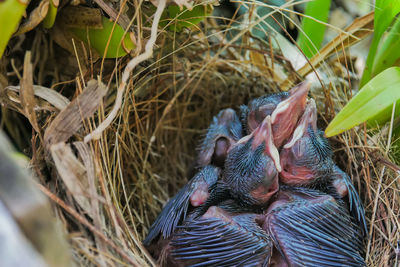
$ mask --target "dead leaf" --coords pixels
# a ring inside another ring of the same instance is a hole
[[[130,20],[129,16],[124,12],[119,12],[118,9],[114,8],[112,4],[108,2],[106,2],[102,0],[94,0],[95,3],[98,4],[101,9],[108,15],[109,15],[112,20],[113,21],[117,21],[118,24],[123,28],[128,31],[133,31],[133,29],[129,30]]]
[[[86,178],[88,187],[86,189],[89,193],[92,210],[91,211],[91,216],[94,220],[96,226],[100,229],[102,228],[100,216],[99,201],[102,197],[98,195],[97,188],[97,177],[95,172],[95,168],[91,151],[89,145],[82,142],[74,142],[73,144],[77,150],[82,161],[85,167],[86,173]]]
[[[1,94],[4,88],[8,85],[8,81],[6,77],[1,72],[0,74],[0,94]]]
[[[31,58],[31,52],[27,51],[25,55],[24,62],[24,69],[21,84],[20,99],[22,107],[26,117],[27,117],[35,131],[40,133],[40,129],[38,125],[35,110],[36,103],[34,95],[33,84],[33,76]]]
[[[277,34],[274,34],[272,39],[274,46],[278,47],[283,56],[290,62],[294,69],[300,68],[300,67],[304,65],[307,61],[304,54],[302,54],[298,47],[297,47],[286,38],[282,35],[279,33],[275,33]]]
[[[92,211],[91,206],[88,199],[88,195],[87,188],[88,190],[87,175],[86,170],[82,163],[76,158],[70,146],[63,142],[61,142],[51,146],[50,149],[53,160],[55,164],[56,169],[62,180],[74,198],[84,211],[90,216],[92,215]]]
[[[105,228],[102,218],[99,200],[103,198],[98,194],[97,189],[97,179],[93,157],[89,145],[82,142],[74,142],[73,144],[77,150],[86,170],[86,174],[85,179],[87,179],[87,183],[88,185],[87,190],[89,194],[90,198],[89,200],[91,209],[89,214],[93,220],[94,225],[97,229],[101,229]],[[102,241],[101,239],[96,236],[94,237],[100,251],[107,251],[106,245]],[[99,259],[105,266],[105,260],[103,257],[102,253],[99,253]],[[105,200],[102,201],[105,202]]]
[[[21,24],[16,33],[14,33],[14,36],[20,35],[29,31],[30,31],[36,27],[43,21],[47,14],[49,6],[49,2],[48,0],[44,0],[39,3],[39,4],[30,14],[28,19],[23,23]]]
[[[50,0],[55,7],[59,7],[59,0]]]
[[[75,99],[63,110],[62,110],[46,129],[44,137],[44,141],[47,148],[49,148],[53,144],[66,141],[81,128],[83,120],[88,118],[93,115],[100,105],[105,94],[108,91],[105,85],[95,80],[92,80],[88,82],[87,86],[81,94]]]
[[[58,109],[59,110],[63,110],[70,102],[68,99],[53,89],[37,85],[33,85],[34,95],[41,98]],[[20,90],[20,86],[9,86],[5,88],[10,91],[19,92]],[[36,106],[35,109],[42,109],[38,106]]]
[[[84,59],[86,58],[89,53],[91,56],[91,61],[94,62],[100,57],[98,53],[94,49],[89,46],[85,45],[83,41],[77,40],[75,36],[69,31],[67,27],[58,21],[54,25],[50,30],[50,34],[52,39],[60,46],[66,50],[72,55],[75,55],[73,60],[77,60],[74,58]],[[84,63],[81,67],[83,68],[83,74],[86,70]],[[75,42],[75,47],[73,46]],[[71,41],[74,40],[74,43]],[[91,51],[86,51],[89,50]]]
[[[84,28],[88,27],[94,29],[102,29],[103,27],[102,17],[101,10],[97,8],[91,8],[80,6],[69,6],[62,9],[59,16],[59,20],[56,23],[65,27]]]

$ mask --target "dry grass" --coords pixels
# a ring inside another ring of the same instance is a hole
[[[219,26],[213,18],[207,19],[203,26],[179,34],[167,31],[160,31],[152,59],[136,67],[128,81],[118,118],[105,131],[100,139],[89,143],[86,162],[80,150],[74,147],[73,153],[83,165],[86,171],[82,178],[89,184],[84,196],[89,202],[87,208],[82,207],[73,192],[65,186],[60,169],[56,168],[51,157],[41,140],[44,132],[58,113],[55,109],[37,112],[43,130],[39,133],[33,132],[31,165],[40,179],[41,189],[53,200],[56,214],[64,224],[70,243],[75,262],[80,265],[128,266],[132,264],[143,266],[154,265],[153,261],[141,244],[147,230],[167,200],[186,182],[196,155],[196,149],[211,119],[220,109],[228,107],[236,108],[250,99],[264,94],[279,91],[279,83],[295,72],[279,50],[271,51],[269,42],[263,42],[252,36],[249,31],[258,19],[250,16],[249,27],[240,26],[238,35],[232,41],[226,37],[233,28]],[[368,266],[390,266],[395,264],[395,251],[399,237],[400,220],[400,174],[398,150],[389,134],[389,129],[372,132],[361,126],[330,140],[334,148],[336,161],[352,178],[365,204],[370,231],[367,256]],[[326,77],[322,86],[315,86],[312,93],[318,104],[320,119],[319,127],[323,128],[351,96],[352,66],[349,55],[340,54],[324,62],[320,70]],[[104,103],[93,118],[84,121],[84,127],[65,143],[81,140],[97,126],[111,110],[123,68],[126,64],[125,60],[106,60],[102,75],[103,82],[110,87]],[[62,82],[72,80],[69,85],[53,85],[56,90],[65,90],[71,99],[80,94],[90,77],[97,77],[99,66],[79,58],[84,70],[76,78],[61,70],[50,74]],[[39,60],[32,65],[42,77],[34,77],[34,83],[41,83],[43,74],[48,71]],[[4,124],[14,120],[16,126],[21,120],[12,118],[16,114],[3,112]],[[39,48],[31,54],[37,59],[43,52]],[[18,105],[9,100],[7,106],[17,110]],[[149,36],[149,31],[144,28],[143,40]],[[70,61],[71,69],[76,68],[76,62]],[[17,70],[23,63],[14,62]],[[15,132],[23,133],[20,126]],[[89,170],[89,163],[93,163],[93,169]],[[16,70],[10,76],[15,78]]]

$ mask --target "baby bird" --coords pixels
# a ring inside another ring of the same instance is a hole
[[[182,224],[161,251],[159,257],[162,266],[272,266],[276,267],[293,266],[365,266],[364,259],[359,255],[362,248],[361,237],[348,212],[331,196],[318,191],[306,188],[296,188],[284,187],[274,198],[273,202],[264,213],[258,214],[245,210],[235,202],[231,201],[219,206],[211,206],[206,213],[199,218],[189,218]]]
[[[366,227],[364,211],[360,198],[346,173],[334,164],[328,142],[316,125],[317,114],[314,100],[306,98],[310,87],[309,83],[301,83],[289,92],[265,96],[251,101],[248,106],[241,107],[246,136],[241,137],[242,126],[233,109],[222,110],[214,117],[203,142],[197,160],[198,172],[167,204],[152,226],[144,242],[161,266],[270,266],[276,267],[295,266],[366,266],[362,257]],[[348,195],[350,204],[347,210],[342,198]]]
[[[263,120],[266,116],[270,115],[271,117],[272,130],[274,135],[274,144],[279,149],[285,140],[287,140],[291,135],[296,125],[298,120],[301,116],[303,114],[306,103],[308,92],[310,88],[310,83],[306,82],[303,82],[293,88],[288,92],[284,92],[280,93],[267,95],[253,100],[250,102],[248,106],[241,106],[241,115],[243,123],[245,126],[248,134],[252,132]]]
[[[264,207],[268,202],[272,195],[278,191],[278,172],[280,171],[279,154],[273,142],[273,139],[270,116],[267,116],[255,130],[249,135],[242,138],[229,150],[224,169],[222,179],[222,186],[228,189],[232,198],[243,206],[247,206]]]
[[[213,121],[209,127],[205,138],[200,147],[197,162],[197,167],[200,167],[191,179],[174,197],[170,199],[152,225],[146,238],[143,243],[148,245],[161,234],[163,238],[168,238],[175,229],[178,224],[183,221],[186,217],[193,209],[206,203],[210,196],[211,190],[215,187],[220,175],[221,171],[219,167],[223,167],[229,149],[241,138],[242,127],[238,117],[233,109],[228,108],[220,111],[217,116],[213,116]],[[207,205],[211,205],[216,197],[212,196]]]
[[[327,139],[323,136],[323,132],[317,129],[316,123],[317,117],[316,106],[313,99],[309,99],[305,111],[292,135],[291,139],[284,145],[280,153],[280,162],[282,169],[280,176],[281,183],[288,185],[315,188],[331,194],[337,197],[343,197],[348,194],[349,195],[350,209],[356,219],[361,225],[365,234],[367,232],[364,209],[360,198],[348,176],[335,165],[332,158],[332,152]]]
[[[220,175],[220,168],[211,165],[207,165],[200,170],[174,197],[169,200],[150,228],[148,234],[143,242],[147,246],[151,244],[155,239],[161,235],[161,238],[166,239],[174,232],[178,224],[184,220],[189,212],[196,207],[204,204],[207,200],[211,191],[211,187],[215,185]]]
[[[168,259],[165,266],[253,266],[267,266],[269,260],[271,255],[273,243],[269,237],[257,222],[258,214],[245,212],[240,212],[240,207],[229,207],[230,210],[237,209],[233,212],[226,211],[223,207],[211,206],[201,218],[187,220],[179,229],[170,242],[169,250],[164,253],[164,259]],[[183,265],[168,265],[168,262],[179,263]]]
[[[258,128],[251,134],[241,139],[229,149],[225,165],[224,174],[221,180],[219,177],[220,168],[210,165],[203,167],[166,205],[149,230],[149,232],[143,243],[149,245],[157,237],[161,234],[164,239],[169,237],[174,231],[179,223],[185,220],[187,214],[195,207],[200,207],[196,210],[197,216],[202,215],[211,205],[216,205],[222,201],[232,198],[236,200],[243,205],[252,206],[264,206],[272,195],[278,190],[278,171],[274,165],[279,163],[279,154],[272,142],[272,136],[270,118],[268,115]]]
[[[268,208],[262,223],[262,227],[271,239],[274,245],[274,251],[269,266],[366,266],[361,254],[363,251],[363,240],[360,234],[359,226],[353,223],[352,219],[346,208],[344,208],[340,201],[329,195],[319,191],[307,188],[294,188],[282,186],[274,201]]]

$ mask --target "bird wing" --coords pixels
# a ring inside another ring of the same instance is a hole
[[[254,220],[254,216],[238,216],[229,222],[220,218],[201,218],[194,220],[190,220],[184,225],[179,227],[182,231],[178,232],[171,243],[174,248],[172,254],[176,259],[185,261],[196,262],[192,267],[205,266],[267,266],[271,255],[272,243],[266,233],[258,226]]]
[[[308,200],[302,199],[287,203],[282,206],[277,206],[268,212],[264,229],[268,232],[277,248],[290,266],[366,266],[360,255],[363,246],[361,242],[361,238],[347,211],[337,204],[333,197],[324,194],[313,194],[311,193],[307,196]]]
[[[361,224],[362,229],[365,236],[368,232],[367,227],[365,216],[365,211],[360,197],[351,181],[349,176],[339,168],[340,167],[335,166],[335,174],[340,175],[343,179],[348,191],[349,207],[350,211],[353,215],[357,221],[357,222]]]
[[[172,234],[179,223],[180,222],[185,219],[189,208],[191,204],[190,201],[191,196],[195,193],[199,186],[207,186],[209,190],[216,184],[219,174],[219,168],[212,166],[206,166],[201,169],[174,197],[169,200],[150,228],[147,236],[143,242],[145,245],[149,245],[159,234],[162,234],[163,238],[168,238]]]

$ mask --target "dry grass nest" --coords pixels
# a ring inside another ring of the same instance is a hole
[[[31,141],[28,152],[32,169],[38,178],[43,190],[53,201],[55,214],[63,222],[75,263],[82,265],[128,266],[134,264],[141,266],[153,265],[154,261],[141,244],[149,227],[164,205],[187,181],[196,156],[196,150],[212,118],[220,109],[231,107],[235,109],[255,97],[281,90],[280,84],[290,75],[294,84],[303,80],[296,72],[280,50],[272,48],[273,34],[268,41],[259,40],[246,28],[235,29],[240,37],[228,38],[230,26],[220,26],[210,17],[197,28],[176,33],[165,30],[159,33],[152,58],[136,66],[129,78],[117,118],[103,133],[100,139],[85,143],[81,142],[106,116],[113,107],[122,72],[128,59],[105,60],[101,78],[108,88],[103,99],[98,97],[82,98],[78,105],[81,109],[91,101],[98,101],[94,114],[84,119],[82,125],[58,147],[53,147],[51,132],[46,132],[61,113],[44,99],[36,97],[38,131],[32,130],[32,136],[23,142],[23,137],[31,134],[21,127],[25,121],[11,110],[27,115],[23,105],[12,100],[18,92],[6,90],[7,107],[3,107],[3,124],[12,123],[16,131],[10,134],[17,145]],[[399,240],[400,170],[396,165],[399,161],[392,152],[396,148],[388,126],[373,132],[362,125],[330,139],[337,164],[350,175],[365,205],[370,237],[368,243],[366,260],[369,266],[389,266],[395,263],[395,254]],[[86,58],[77,58],[58,51],[59,47],[49,47],[57,55],[51,60],[43,57],[47,52],[42,43],[51,44],[38,29],[32,37],[33,84],[45,83],[46,77],[52,77],[54,82],[52,88],[74,102],[87,89],[89,80],[99,78],[101,60],[92,63],[89,52]],[[319,113],[318,127],[323,128],[354,94],[352,89],[357,83],[353,57],[343,53],[326,59],[318,69],[326,78],[314,84],[311,95],[317,102]],[[23,61],[13,61],[14,69],[9,72],[9,84],[18,84],[17,73],[23,69]],[[144,28],[142,41],[146,41],[151,31]],[[21,52],[16,45],[9,58]],[[81,122],[82,111],[72,115]],[[59,66],[64,62],[69,62],[65,69]],[[56,131],[68,131],[68,124],[66,128]]]

